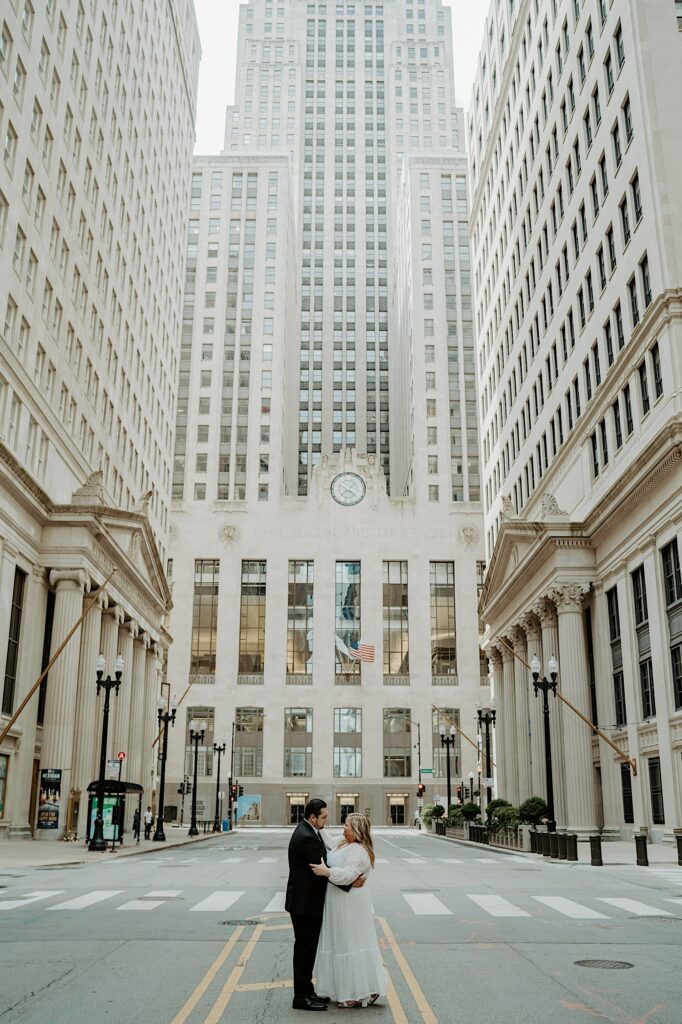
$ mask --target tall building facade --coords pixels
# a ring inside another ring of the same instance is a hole
[[[682,588],[679,564],[682,494],[679,469],[682,330],[682,213],[678,184],[682,137],[671,96],[679,89],[682,52],[678,4],[636,0],[515,0],[490,6],[471,111],[472,235],[484,470],[483,481],[489,566],[481,603],[499,708],[499,793],[516,803],[533,793],[545,794],[541,714],[526,664],[534,656],[559,659],[559,693],[602,733],[597,735],[563,700],[551,702],[556,814],[559,825],[584,835],[597,830],[624,836],[643,826],[660,841],[682,825]]]
[[[195,158],[189,225],[170,553],[174,603],[169,678],[182,699],[169,764],[170,794],[193,768],[189,731],[191,721],[207,723],[199,754],[199,816],[209,818],[230,774],[244,789],[237,817],[279,824],[297,820],[308,796],[322,795],[336,823],[351,809],[369,811],[375,821],[408,822],[414,814],[420,755],[428,797],[446,795],[446,766],[439,729],[462,725],[451,767],[452,787],[478,772],[474,704],[488,695],[487,667],[480,664],[476,604],[483,549],[468,232],[468,188],[462,112],[455,106],[449,12],[438,0],[327,3],[298,0],[255,0],[241,7],[236,102],[227,112],[224,154]],[[214,772],[212,743],[226,740],[229,756],[219,790]]]
[[[2,668],[1,733],[53,656],[60,652],[43,683],[0,744],[0,834],[59,837],[67,831],[85,834],[87,787],[97,777],[102,706],[96,695],[96,665],[101,651],[111,674],[118,652],[125,658],[121,690],[113,702],[109,755],[127,754],[121,778],[150,794],[159,669],[170,640],[166,620],[172,602],[164,571],[168,532],[184,262],[199,55],[198,33],[191,0],[155,0],[143,4],[111,0],[8,0],[0,13],[0,308],[3,317],[0,350],[0,661]],[[65,637],[106,579],[108,584],[63,650]]]

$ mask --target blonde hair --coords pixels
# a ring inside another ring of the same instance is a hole
[[[371,866],[374,867],[375,861],[370,821],[367,816],[359,813],[352,813],[347,815],[345,822],[350,828],[356,841],[364,848],[369,857]]]

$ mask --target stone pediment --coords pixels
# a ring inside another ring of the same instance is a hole
[[[127,514],[120,512],[109,516],[106,510],[102,510],[97,516],[97,522],[101,532],[97,538],[100,544],[106,544],[110,554],[115,556],[117,561],[125,567],[127,571],[138,584],[155,592],[159,600],[165,603],[170,596],[167,583],[151,531],[145,517],[138,513]]]
[[[503,519],[486,576],[485,582],[478,609],[485,609],[490,598],[503,588],[506,581],[514,576],[520,564],[524,562],[531,550],[536,546],[539,534],[543,529],[541,524],[514,519]]]

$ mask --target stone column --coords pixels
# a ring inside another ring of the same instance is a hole
[[[589,584],[569,583],[553,586],[548,596],[557,606],[560,656],[559,661],[559,676],[561,683],[561,693],[590,721],[591,711],[588,664],[583,622],[582,599],[589,589]],[[585,838],[597,829],[597,819],[594,771],[592,753],[592,736],[588,725],[565,706],[563,717],[567,821],[568,830]]]
[[[515,628],[512,633],[514,650],[514,672],[516,711],[517,762],[519,793],[519,805],[532,795],[531,774],[531,754],[529,716],[529,700],[528,693],[530,681],[530,672],[526,666],[527,658],[526,633],[520,628]]]
[[[29,820],[33,781],[39,691],[36,692],[16,722],[7,739],[11,744],[13,736],[17,736],[14,755],[10,767],[10,786],[5,813],[11,822],[9,835],[10,839],[30,839],[35,822]],[[15,710],[23,700],[41,673],[47,599],[47,577],[44,567],[34,565],[26,581],[21,630],[20,654],[14,703]]]
[[[134,643],[132,663],[129,735],[127,747],[128,756],[127,763],[127,777],[129,781],[144,785],[146,781],[143,777],[143,771],[145,731],[146,696],[145,692],[147,651],[150,645],[149,633],[142,633]]]
[[[566,811],[563,722],[565,708],[559,699],[550,696],[550,733],[552,752],[554,803],[555,807],[555,819],[559,827],[565,827],[567,820]],[[552,655],[559,657],[559,641],[556,608],[548,599],[543,599],[533,607],[533,613],[539,619],[542,635],[542,646],[541,673],[546,676],[548,662]],[[534,700],[538,702],[540,717],[542,717],[542,698],[539,694]],[[543,768],[545,755],[544,732],[543,728],[542,748]],[[559,677],[558,689],[562,688]],[[546,798],[546,788],[542,795]]]
[[[536,696],[532,687],[532,682],[529,682],[530,749],[531,761],[531,781],[532,795],[546,799],[546,776],[543,720],[541,695]],[[542,634],[539,621],[534,614],[528,613],[521,618],[521,626],[525,630],[527,641],[527,659],[529,666],[536,655],[542,664]],[[532,681],[532,676],[528,668],[528,679]]]
[[[517,807],[519,802],[517,734],[514,662],[513,652],[505,644],[502,649],[503,675],[504,709],[502,720],[501,745],[504,760],[506,781],[506,791],[499,795]]]
[[[123,620],[123,609],[109,598],[108,609],[102,617],[101,638],[101,652],[104,656],[105,662],[104,676],[114,676],[116,660],[119,652],[119,627]],[[110,714],[106,758],[112,757],[112,749],[115,754],[120,748],[114,746],[114,739],[112,722],[115,718],[116,703],[120,698],[121,686],[117,697],[115,689],[111,691],[110,700]],[[103,718],[104,695],[102,690],[97,699],[97,705],[96,720],[98,724],[97,735],[98,739],[97,748],[98,755],[101,742],[101,733]],[[123,682],[126,682],[124,673]]]
[[[503,677],[503,663],[501,654],[498,648],[493,646],[488,651],[493,673],[493,696],[496,708],[496,728],[492,730],[491,740],[493,753],[492,758],[496,766],[493,770],[495,781],[493,796],[498,798],[506,789],[506,780],[504,760],[501,754],[502,745],[497,742],[497,732],[503,719],[504,702]]]
[[[122,682],[116,704],[113,731],[113,756],[122,751],[126,753],[126,760],[122,766],[121,779],[130,781],[129,767],[127,763],[130,714],[133,686],[133,645],[139,631],[136,620],[131,620],[123,625],[119,631],[119,650],[122,655],[124,663]]]
[[[101,648],[102,611],[107,605],[106,595],[104,591],[96,600],[96,605],[89,612],[82,625],[79,672],[75,713],[75,727],[73,781],[73,789],[81,792],[77,826],[80,836],[86,835],[87,823],[88,785],[98,777],[98,757],[102,723],[97,717],[96,667]]]
[[[36,837],[42,839],[59,839],[65,835],[69,797],[72,788],[76,698],[79,669],[81,630],[79,626],[49,672],[47,685],[41,756],[41,769],[60,769],[62,773],[58,829],[36,829]],[[82,569],[54,570],[50,573],[50,585],[56,588],[52,639],[50,658],[54,654],[83,612],[83,593],[89,582],[87,575]]]
[[[592,627],[594,667],[596,686],[597,711],[600,727],[613,722],[613,691],[612,680],[613,674],[609,636],[608,610],[603,584],[600,580],[594,584],[594,598],[592,608]],[[620,766],[621,762],[613,750],[601,738],[599,742],[603,819],[602,834],[619,839],[621,835],[620,825],[622,800],[621,795]]]

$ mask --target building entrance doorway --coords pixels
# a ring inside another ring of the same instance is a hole
[[[289,794],[289,823],[295,825],[304,820],[304,813],[307,797],[304,795],[293,795]]]
[[[389,796],[389,823],[392,825],[404,825],[406,820],[406,808],[405,803],[407,799],[403,796]]]
[[[339,824],[343,825],[346,819],[349,814],[355,813],[356,809],[356,794],[337,794],[338,808],[337,819]]]

